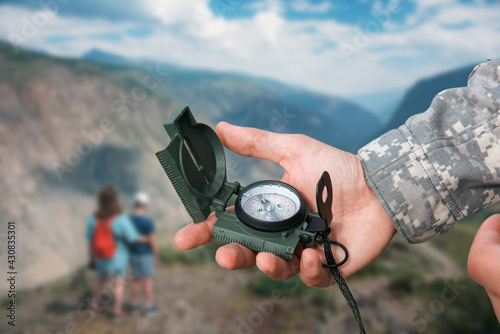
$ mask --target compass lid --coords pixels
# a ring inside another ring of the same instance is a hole
[[[213,200],[224,186],[226,179],[226,162],[222,144],[213,129],[205,124],[197,123],[188,106],[174,111],[163,125],[171,140],[166,149],[156,153],[158,158],[187,210],[195,222],[200,222],[206,219],[211,211],[210,206]]]

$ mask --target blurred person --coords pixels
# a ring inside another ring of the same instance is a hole
[[[325,170],[332,174],[333,192],[333,219],[330,223],[332,239],[343,243],[349,251],[349,260],[338,269],[346,278],[374,261],[382,252],[397,231],[408,243],[421,243],[448,231],[460,219],[500,201],[500,60],[491,60],[477,66],[470,75],[467,87],[448,89],[438,94],[427,111],[411,117],[401,126],[382,135],[359,150],[357,155],[342,151],[306,136],[274,133],[257,129],[233,126],[222,122],[217,125],[216,131],[223,145],[238,154],[270,160],[281,165],[285,170],[281,180],[297,189],[311,206],[312,212],[317,211],[315,197],[317,181]],[[274,280],[285,280],[297,274],[306,285],[320,287],[332,285],[334,280],[328,269],[321,266],[325,261],[322,245],[297,250],[293,259],[288,261],[269,253],[253,251],[239,244],[233,243],[218,248],[216,255],[217,264],[229,269],[251,268],[255,265],[265,274]],[[494,306],[498,307],[500,272],[498,268],[498,259],[500,239],[498,216],[489,219],[478,233],[469,257],[469,266],[472,276],[488,290]],[[206,221],[196,224],[192,223],[179,231],[175,238],[176,245],[183,250],[195,248],[213,240],[211,234],[216,219],[213,213]],[[333,246],[332,251],[336,258],[343,258],[343,250]]]
[[[498,320],[500,321],[500,257],[500,213],[487,218],[478,231],[475,237],[469,253],[468,262],[468,268],[469,274],[476,282],[484,287],[491,301]]]
[[[144,316],[151,316],[159,312],[153,302],[153,277],[155,273],[155,267],[158,262],[158,257],[157,246],[154,234],[155,230],[154,221],[149,217],[145,215],[149,204],[149,198],[147,194],[140,192],[135,195],[133,203],[134,208],[130,218],[137,231],[147,241],[143,243],[135,243],[130,246],[132,273],[134,278],[132,284],[132,312],[139,312],[139,291],[142,283],[145,295],[145,299]]]
[[[122,306],[124,283],[123,279],[129,259],[127,243],[142,241],[134,226],[127,215],[121,214],[122,210],[119,200],[118,194],[112,186],[107,185],[102,188],[98,194],[97,207],[96,211],[90,215],[87,222],[86,237],[89,243],[90,255],[95,262],[95,266],[98,278],[93,290],[92,300],[88,306],[89,310],[99,310],[99,295],[104,290],[104,286],[109,276],[113,279],[113,297],[114,303],[112,320],[115,322],[120,321],[123,317],[123,311]]]

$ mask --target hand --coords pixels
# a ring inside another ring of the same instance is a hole
[[[367,184],[361,163],[356,156],[327,145],[304,135],[278,134],[256,129],[233,126],[226,123],[219,123],[216,131],[223,145],[235,152],[242,155],[265,159],[278,163],[283,167],[285,171],[281,181],[290,184],[298,190],[310,206],[313,212],[317,212],[316,199],[316,184],[325,170],[331,174],[333,186],[333,220],[330,225],[332,229],[330,239],[343,243],[349,251],[349,259],[340,269],[345,278],[372,262],[385,248],[395,233],[395,228],[374,193]],[[269,253],[256,252],[238,244],[229,244],[219,248],[216,254],[216,260],[220,266],[230,269],[250,268],[255,265],[270,278],[277,280],[285,280],[299,273],[302,281],[309,286],[325,287],[335,283],[327,268],[322,268],[321,263],[326,263],[324,256],[323,246],[318,245],[297,252],[292,260],[287,261]],[[211,234],[216,218],[213,214],[202,223],[188,225],[178,232],[175,239],[176,245],[181,249],[185,250],[197,247],[213,240]],[[343,251],[337,247],[332,247],[335,259],[343,259],[344,255]]]
[[[490,217],[481,225],[475,237],[468,256],[468,271],[473,280],[484,287],[491,301],[497,317],[500,322],[500,287],[498,283],[500,280],[500,267],[499,263],[500,255],[500,215],[498,214]]]

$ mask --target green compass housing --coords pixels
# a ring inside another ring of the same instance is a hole
[[[318,235],[325,227],[316,228],[321,218],[316,214],[312,214],[308,206],[297,191],[290,185],[277,181],[260,181],[243,188],[239,182],[228,182],[226,178],[226,162],[223,146],[213,129],[206,125],[196,122],[189,108],[185,107],[174,111],[163,125],[172,140],[165,149],[155,153],[187,211],[195,223],[203,222],[214,211],[217,218],[212,234],[213,238],[230,243],[234,242],[245,246],[253,250],[272,253],[287,260],[291,260],[298,243],[313,245]],[[229,211],[228,206],[235,202],[235,212]]]

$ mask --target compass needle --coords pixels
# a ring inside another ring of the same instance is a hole
[[[183,142],[195,166],[199,172],[200,172],[204,179],[207,185],[210,185],[210,182],[206,172],[205,171],[203,166],[198,155],[194,149],[192,144],[190,140],[188,138],[184,138]]]

